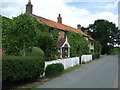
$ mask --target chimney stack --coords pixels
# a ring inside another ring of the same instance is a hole
[[[33,5],[31,4],[31,0],[29,0],[27,5],[26,6],[26,12],[30,14],[32,14],[32,9]]]
[[[62,24],[62,18],[60,14],[59,15],[57,19],[57,22],[61,24]]]
[[[81,30],[81,25],[79,23],[77,26],[77,29]]]

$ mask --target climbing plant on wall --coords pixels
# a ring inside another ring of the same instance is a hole
[[[51,60],[56,54],[57,48],[56,44],[57,44],[58,35],[59,31],[58,29],[49,27],[50,26],[42,25],[44,27],[42,29],[45,31],[39,31],[38,29],[38,34],[39,32],[38,36],[37,41],[38,39],[38,46],[41,47],[42,51],[43,50],[45,54],[45,59],[47,60]]]
[[[81,56],[83,54],[89,54],[89,49],[87,41],[85,40],[81,34],[78,34],[72,31],[69,31],[68,34],[68,41],[71,47],[70,51],[71,49],[71,57]]]
[[[53,28],[52,32],[52,36],[53,36],[55,42],[57,43],[59,31],[61,31],[59,29]]]

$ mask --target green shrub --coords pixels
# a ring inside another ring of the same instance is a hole
[[[58,58],[55,54],[53,58],[51,59],[56,60],[58,59]]]
[[[38,56],[44,58],[44,54],[43,50],[38,47],[31,47],[33,48],[29,48],[26,52],[26,56]]]
[[[112,49],[111,49],[109,54],[112,55],[117,55],[119,52],[118,48],[114,48]]]
[[[2,59],[2,75],[3,81],[8,83],[11,82],[22,81],[31,80],[35,80],[43,73],[44,69],[44,62],[43,58],[37,57],[25,56],[27,57],[15,56],[3,56]]]
[[[52,64],[47,66],[45,72],[45,76],[47,77],[51,77],[58,76],[62,74],[64,70],[64,66],[60,63],[55,63],[57,64]]]

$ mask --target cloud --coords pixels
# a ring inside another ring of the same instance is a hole
[[[6,16],[10,18],[17,16],[21,13],[22,13],[24,9],[24,5],[23,0],[15,0],[17,1],[13,0],[2,0],[0,3],[0,7],[1,15]]]
[[[115,26],[118,26],[118,19],[117,15],[116,15],[111,12],[98,12],[100,13],[92,14],[91,15],[92,19],[91,20],[92,22],[94,18],[94,20],[100,19],[104,19],[107,20],[111,22],[113,22],[117,25]]]
[[[111,12],[106,11],[104,12],[100,12],[94,13],[89,11],[89,10],[85,8],[81,8],[74,6],[76,5],[71,5],[71,6],[66,3],[69,1],[63,0],[31,0],[33,5],[33,13],[39,16],[41,16],[48,19],[55,21],[57,21],[58,14],[62,14],[61,15],[63,19],[63,24],[65,24],[76,28],[77,26],[77,24],[81,24],[81,25],[86,27],[87,26],[90,24],[94,23],[94,20],[99,19],[106,19],[117,24],[117,15],[116,15]],[[26,9],[25,5],[27,4],[28,0],[2,0],[1,3],[3,5],[0,5],[0,10],[2,15],[7,16],[11,18],[12,16],[16,16],[23,12],[25,12],[25,7]],[[110,7],[110,5],[109,5],[105,7]],[[72,0],[71,1],[72,3]]]
[[[117,0],[111,3],[109,2],[108,4],[104,5],[99,5],[95,7],[97,8],[107,10],[114,10],[118,8],[118,2],[120,1]]]

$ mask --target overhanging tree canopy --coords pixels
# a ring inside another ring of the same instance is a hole
[[[105,53],[109,54],[109,51],[113,48],[116,43],[118,44],[118,38],[120,34],[120,32],[117,28],[115,24],[106,20],[97,20],[93,23],[95,24],[90,24],[89,27],[82,29],[85,30],[85,29],[88,30],[88,34],[96,40],[100,42],[102,45],[102,54],[106,54]]]
[[[16,55],[16,56],[20,55],[25,56],[26,52],[25,51],[30,47],[37,46],[43,49],[43,51],[46,52],[45,54],[46,57],[48,54],[52,54],[47,52],[48,51],[50,52],[54,52],[55,49],[53,49],[55,41],[54,43],[54,41],[50,35],[48,31],[49,27],[40,23],[34,18],[29,15],[30,14],[24,13],[26,14],[22,14],[12,19],[6,18],[7,17],[2,17],[3,23],[2,23],[3,25],[2,26],[3,30],[2,35],[3,35],[2,39],[4,51],[6,55]],[[53,44],[49,44],[50,41]],[[45,49],[44,51],[44,48],[47,48],[47,51]],[[42,47],[43,45],[44,43],[44,47]]]

